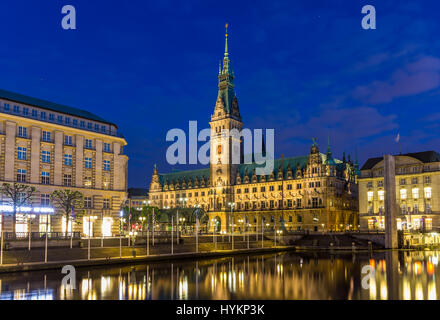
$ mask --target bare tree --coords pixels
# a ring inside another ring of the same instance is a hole
[[[17,208],[21,207],[27,204],[31,203],[31,199],[36,191],[35,187],[29,186],[24,184],[14,183],[12,185],[8,183],[3,183],[0,187],[0,193],[6,197],[6,201],[12,205],[13,209],[14,224],[15,224],[16,218]]]
[[[58,190],[54,191],[51,195],[51,200],[54,205],[58,208],[62,210],[61,215],[64,215],[65,219],[65,230],[66,230],[65,234],[67,237],[68,227],[68,223],[70,219],[73,210],[79,208],[83,208],[83,194],[78,191],[74,191],[68,189],[64,190]]]

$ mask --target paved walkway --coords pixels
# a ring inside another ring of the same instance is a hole
[[[145,244],[130,247],[124,246],[120,248],[119,247],[91,247],[90,252],[91,260],[96,259],[111,259],[120,258],[120,253],[123,258],[134,258],[147,255],[147,249]],[[39,248],[28,250],[26,249],[3,251],[3,266],[12,265],[33,264],[44,263],[44,257],[45,253],[44,249]],[[74,247],[76,248],[49,248],[47,255],[49,262],[57,262],[77,260],[88,260],[88,247],[82,248]],[[230,251],[232,248],[231,243],[225,242],[224,243],[218,242],[217,246],[211,242],[203,242],[199,244],[199,252],[212,251]],[[171,244],[156,244],[154,247],[150,242],[149,255],[171,255]],[[196,252],[195,243],[191,243],[187,240],[185,244],[173,244],[173,250],[174,254],[192,253]],[[239,241],[238,239],[234,241],[234,249],[247,249],[248,245],[247,241]],[[258,242],[249,242],[249,248],[262,248],[261,240]],[[273,241],[264,241],[264,247],[269,248],[273,246]]]

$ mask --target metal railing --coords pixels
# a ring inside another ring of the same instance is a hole
[[[31,235],[31,239],[38,240],[44,240],[46,237],[46,232],[30,232],[32,233],[26,232],[4,232],[3,236],[5,241],[18,240],[22,240],[29,239],[29,235]],[[55,240],[62,239],[71,239],[72,237],[73,236],[73,239],[80,239],[81,237],[81,232],[73,232],[73,235],[72,235],[71,231],[66,234],[65,232],[49,232],[47,235],[49,239],[57,239]]]

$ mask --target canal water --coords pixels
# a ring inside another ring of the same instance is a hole
[[[440,270],[438,266],[439,251],[400,251],[369,254],[341,254],[288,252],[284,253],[230,257],[215,259],[192,261],[177,261],[173,263],[139,264],[135,265],[87,268],[76,268],[76,290],[70,290],[62,287],[62,279],[65,275],[59,271],[36,271],[25,273],[0,274],[0,299],[4,300],[37,299],[71,299],[94,300],[99,299],[130,300],[240,299],[370,299],[374,300],[399,299],[438,299],[440,291]]]

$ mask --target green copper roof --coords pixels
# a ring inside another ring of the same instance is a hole
[[[199,180],[203,178],[207,181],[209,178],[210,174],[210,170],[211,169],[208,168],[204,169],[200,169],[196,170],[184,171],[175,172],[164,174],[159,174],[159,179],[162,186],[165,182],[174,183],[180,180],[181,183],[183,179],[187,180],[189,179],[193,180],[197,177]]]
[[[19,103],[21,103],[54,111],[74,116],[82,117],[83,118],[109,124],[117,127],[115,124],[87,111],[63,105],[32,97],[0,89],[0,98],[8,100]]]
[[[163,186],[166,182],[174,184],[178,181],[182,182],[183,178],[187,183],[190,178],[194,182],[195,177],[200,180],[204,178],[206,183],[210,176],[210,169],[208,168],[203,169],[175,172],[164,174],[159,174],[160,184]],[[301,170],[305,168],[307,163],[308,155],[304,156],[300,156],[274,160],[274,175],[277,176],[279,168],[283,163],[283,172],[285,179],[287,176],[287,171],[289,166],[292,171],[293,177],[296,177],[296,170],[299,163]],[[263,167],[263,165],[259,165],[255,163],[248,164],[240,164],[238,167],[238,172],[243,180],[245,173],[251,178],[253,173],[253,170],[258,167]],[[342,161],[337,159],[333,159],[338,170],[343,170]],[[320,153],[321,158],[324,164],[327,155]],[[260,181],[261,176],[258,176],[258,181]]]

